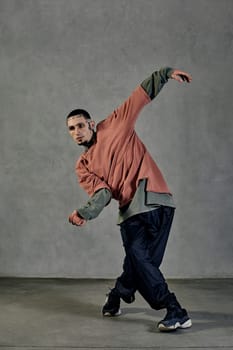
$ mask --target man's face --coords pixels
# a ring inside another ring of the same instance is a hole
[[[87,120],[81,115],[77,115],[79,116],[75,116],[68,118],[67,123],[69,133],[75,142],[79,145],[84,145],[88,143],[91,139],[93,135],[94,124],[95,125],[94,121]]]

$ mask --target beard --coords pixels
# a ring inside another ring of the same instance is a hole
[[[83,146],[87,148],[89,148],[95,143],[96,139],[96,133],[97,132],[93,131],[93,134],[90,140],[88,141],[84,141],[80,143],[78,143],[79,146]]]

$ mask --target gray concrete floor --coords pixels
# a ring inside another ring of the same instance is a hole
[[[59,279],[24,279],[0,278],[0,349],[50,350],[93,349],[189,349],[233,349],[233,279],[209,280],[168,280],[170,289],[176,293],[183,306],[187,308],[193,322],[193,327],[186,330],[179,330],[173,333],[160,333],[156,327],[157,322],[164,316],[165,311],[155,311],[149,308],[140,295],[136,294],[136,301],[130,305],[122,303],[122,315],[114,318],[102,318],[101,309],[108,288],[113,286],[114,281],[108,280],[81,280]]]

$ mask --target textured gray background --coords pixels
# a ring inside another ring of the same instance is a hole
[[[233,277],[233,242],[232,238],[233,214],[232,186],[233,182],[233,139],[232,96],[233,0],[227,0],[76,0],[0,0],[0,150],[1,154],[0,163],[0,276],[13,276],[114,277],[120,273],[123,254],[119,231],[116,225],[117,203],[112,202],[95,221],[90,222],[81,230],[67,223],[67,216],[80,204],[84,203],[87,197],[78,186],[74,171],[74,164],[81,151],[68,136],[63,117],[72,109],[78,107],[87,108],[97,121],[101,120],[129,95],[132,89],[153,71],[166,65],[186,70],[193,74],[193,84],[183,85],[170,81],[155,101],[144,109],[137,124],[137,131],[160,166],[175,196],[177,209],[174,223],[162,269],[167,277]]]

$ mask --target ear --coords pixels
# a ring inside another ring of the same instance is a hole
[[[91,120],[89,123],[91,130],[94,130],[95,126],[95,121]]]

